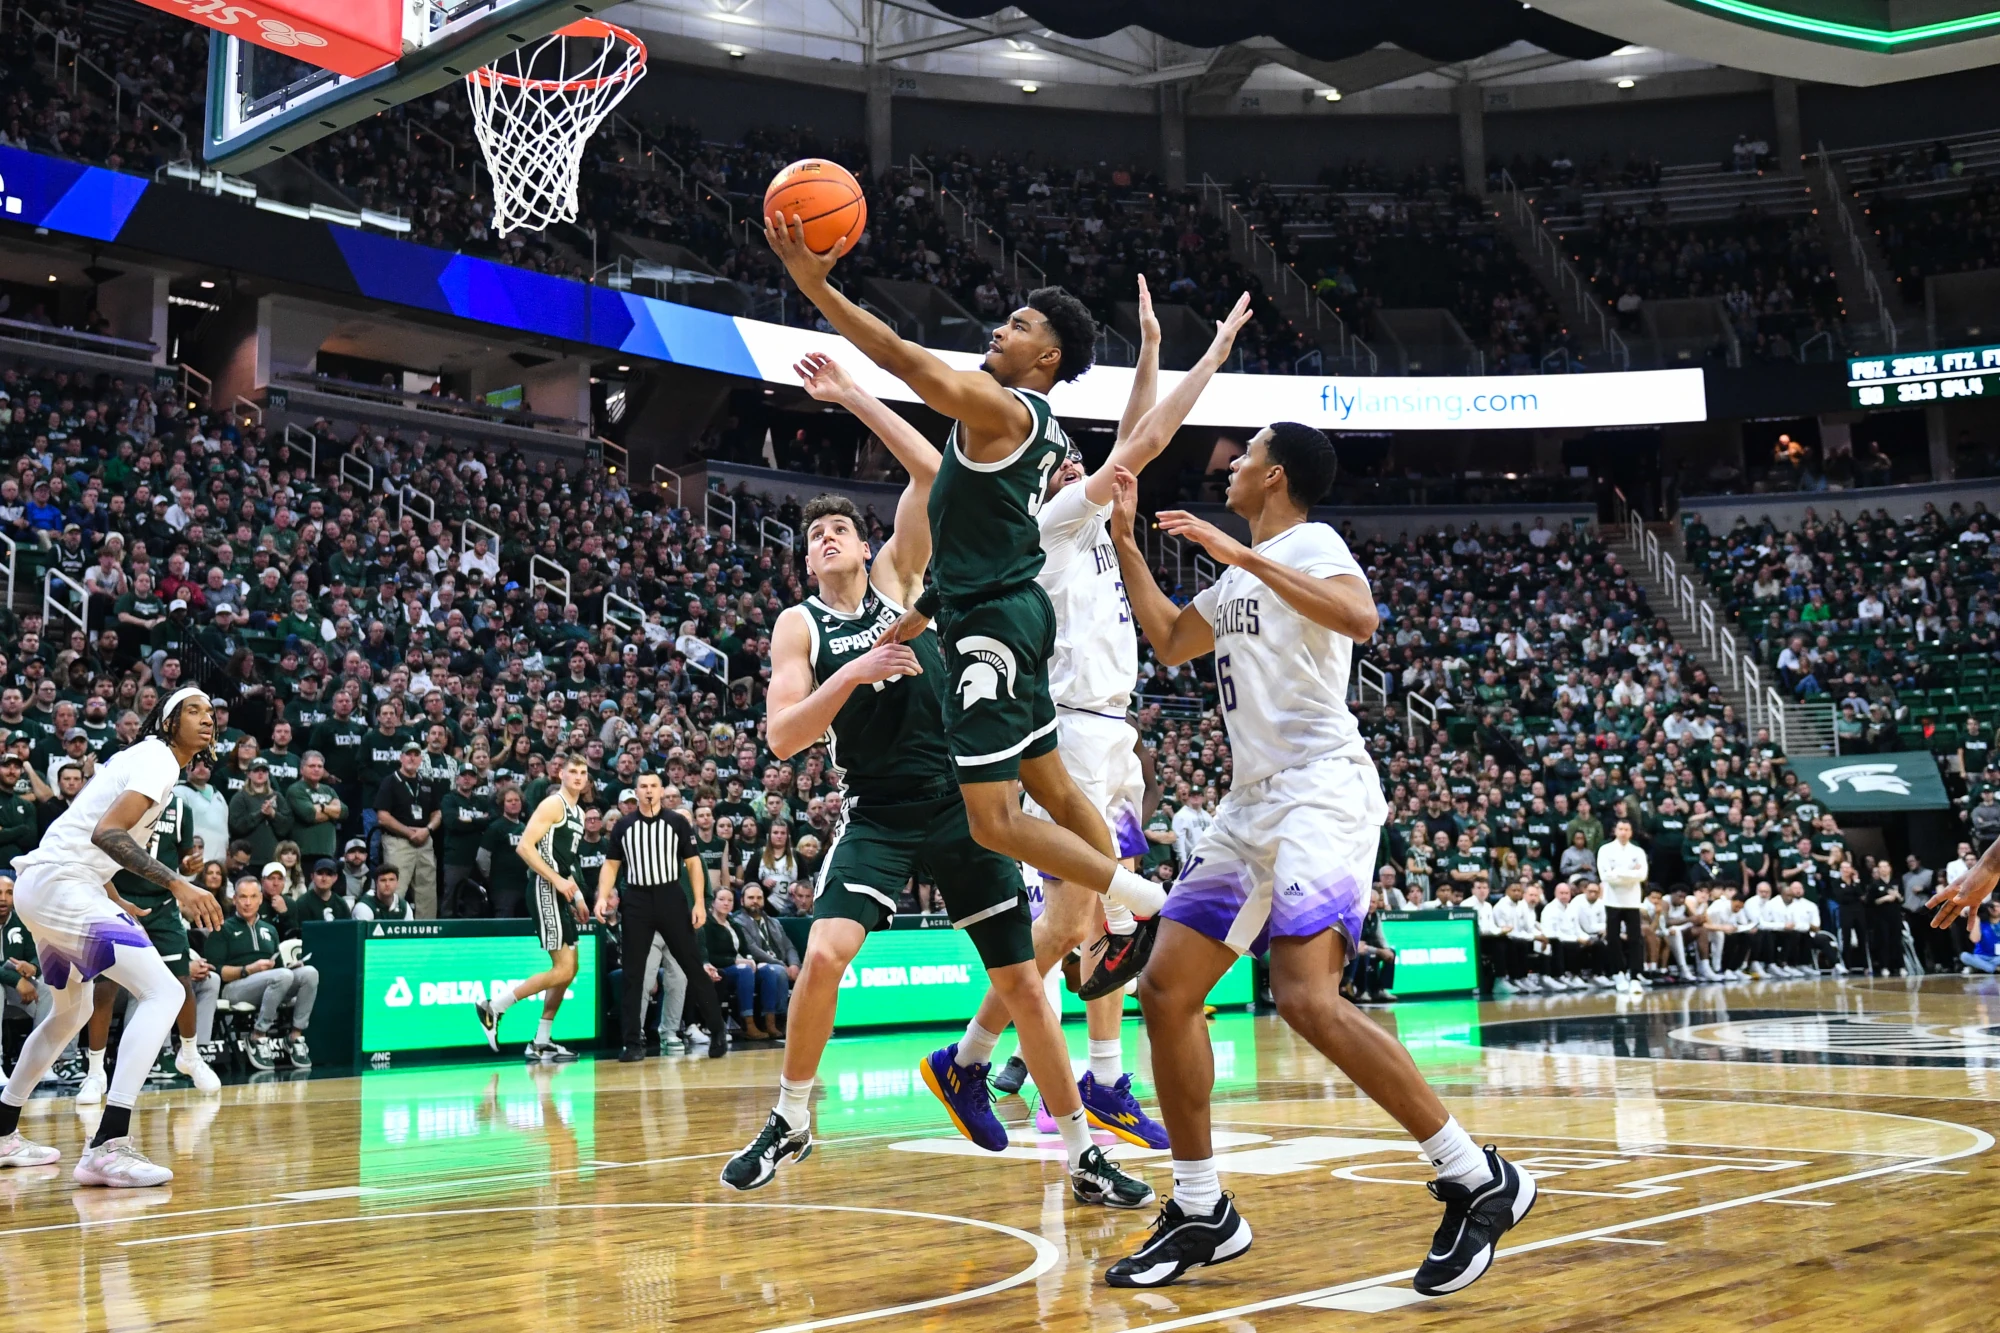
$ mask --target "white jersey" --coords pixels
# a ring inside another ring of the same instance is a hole
[[[1254,576],[1233,565],[1192,603],[1215,630],[1215,669],[1227,731],[1235,761],[1234,785],[1247,786],[1279,772],[1333,756],[1369,763],[1366,748],[1346,701],[1353,646],[1350,638],[1311,622]],[[1315,577],[1366,576],[1337,532],[1325,524],[1306,522],[1287,529],[1254,548],[1260,555]]]
[[[150,846],[153,832],[180,777],[181,765],[166,742],[153,736],[111,757],[83,787],[74,803],[58,817],[43,836],[37,848],[16,860],[16,872],[35,867],[62,867],[64,875],[85,875],[108,883],[122,867],[94,845],[92,835],[101,818],[126,792],[143,792],[152,806],[130,830],[134,841],[142,848]]]
[[[1122,719],[1127,713],[1138,670],[1137,634],[1106,519],[1111,504],[1093,505],[1087,499],[1083,482],[1070,484],[1044,505],[1037,516],[1046,563],[1037,580],[1054,607],[1056,631],[1054,651],[1048,665],[1051,698],[1058,707]]]

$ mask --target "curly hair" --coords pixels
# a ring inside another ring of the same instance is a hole
[[[1093,363],[1098,332],[1096,323],[1087,306],[1078,298],[1058,285],[1033,290],[1026,298],[1026,305],[1045,317],[1062,353],[1055,379],[1059,383],[1074,380],[1090,369]]]

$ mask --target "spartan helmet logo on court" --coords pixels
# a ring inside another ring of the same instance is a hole
[[[963,668],[957,684],[961,708],[968,708],[980,700],[998,700],[1003,683],[1007,697],[1014,698],[1015,656],[1007,645],[989,636],[973,635],[956,641],[954,648],[960,655],[971,659]]]
[[[1858,793],[1884,793],[1907,797],[1912,793],[1908,781],[1897,773],[1896,765],[1874,763],[1849,765],[1823,770],[1819,776],[1829,792],[1839,791],[1842,782],[1846,782],[1852,791]]]

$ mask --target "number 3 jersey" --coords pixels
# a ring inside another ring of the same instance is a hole
[[[1085,497],[1085,483],[1077,480],[1046,502],[1037,515],[1046,561],[1038,580],[1055,610],[1056,644],[1049,666],[1050,695],[1057,707],[1124,719],[1138,672],[1137,636],[1106,520],[1111,505],[1094,505]]]
[[[1005,457],[988,463],[973,462],[960,449],[961,426],[954,424],[929,496],[927,510],[933,541],[931,581],[946,607],[978,603],[1025,588],[1041,573],[1045,559],[1037,519],[1050,477],[1067,455],[1070,444],[1045,395],[1017,388],[1011,391],[1029,409],[1030,423],[1024,440]]]
[[[1322,758],[1343,757],[1367,762],[1367,750],[1346,701],[1354,641],[1308,620],[1252,574],[1232,565],[1191,603],[1214,628],[1216,677],[1234,761],[1234,785],[1239,788]],[[1282,532],[1254,548],[1262,556],[1317,578],[1365,575],[1337,531],[1326,525],[1306,521]]]

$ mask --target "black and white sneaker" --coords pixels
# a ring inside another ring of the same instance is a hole
[[[1105,1279],[1112,1287],[1145,1288],[1164,1286],[1174,1282],[1196,1268],[1219,1265],[1240,1256],[1250,1247],[1253,1232],[1233,1207],[1233,1195],[1224,1192],[1212,1212],[1202,1216],[1188,1216],[1172,1198],[1162,1205],[1151,1235],[1138,1251],[1114,1264],[1106,1271]]]
[[[1518,1170],[1489,1145],[1483,1150],[1493,1179],[1477,1188],[1441,1181],[1431,1181],[1428,1187],[1433,1196],[1445,1205],[1445,1215],[1434,1237],[1432,1247],[1417,1271],[1412,1287],[1421,1295],[1432,1296],[1461,1292],[1489,1269],[1499,1239],[1529,1214],[1539,1194],[1532,1175]]]
[[[540,1064],[574,1062],[577,1058],[574,1052],[554,1042],[531,1041],[524,1050],[524,1060],[530,1064]]]
[[[992,1087],[1001,1095],[1017,1095],[1027,1080],[1028,1074],[1027,1066],[1020,1056],[1016,1054],[1008,1058],[1003,1067],[992,1079]]]
[[[780,1165],[788,1159],[802,1161],[810,1155],[813,1145],[809,1126],[794,1131],[783,1117],[773,1109],[759,1135],[743,1151],[728,1161],[720,1174],[721,1182],[734,1190],[746,1191],[761,1187],[774,1177]]]
[[[1137,921],[1135,931],[1127,935],[1105,934],[1092,947],[1098,956],[1096,966],[1078,989],[1079,997],[1087,1002],[1121,990],[1144,969],[1158,932],[1161,917],[1156,916]]]
[[[497,1036],[497,1029],[501,1013],[491,1007],[486,999],[475,1000],[474,1006],[476,1015],[491,1050],[497,1054],[499,1048]]]
[[[1082,1157],[1070,1173],[1072,1195],[1078,1202],[1122,1209],[1140,1208],[1156,1200],[1155,1191],[1142,1181],[1123,1172],[1107,1158],[1103,1148],[1093,1145]]]

